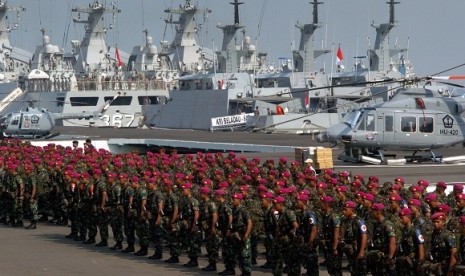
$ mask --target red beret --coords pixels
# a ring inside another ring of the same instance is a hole
[[[465,216],[460,216],[459,219],[459,223],[464,224],[465,224]]]
[[[395,179],[395,182],[400,182],[404,184],[405,182],[404,178],[400,177],[399,177]]]
[[[341,186],[337,188],[337,191],[345,193],[346,191],[347,193],[347,187],[345,186]]]
[[[221,182],[220,182],[218,186],[221,188],[227,188],[229,185],[229,183],[225,181]]]
[[[453,186],[453,190],[456,191],[463,191],[464,188],[462,184],[454,184]]]
[[[408,205],[411,205],[419,207],[421,206],[421,201],[417,199],[410,199],[408,203]]]
[[[446,183],[442,181],[438,181],[440,182],[437,182],[436,186],[439,187],[446,189],[447,187]]]
[[[205,185],[211,185],[212,183],[213,182],[209,179],[206,179],[202,181],[202,184]]]
[[[376,183],[371,183],[367,186],[369,190],[370,189],[375,189],[379,187],[380,186]]]
[[[465,194],[457,194],[456,196],[456,200],[465,200]]]
[[[358,180],[354,180],[356,181],[351,182],[351,186],[357,187],[357,188],[361,187],[362,183]]]
[[[341,172],[339,174],[340,177],[348,177],[350,175],[349,172],[345,171]]]
[[[203,187],[199,189],[200,193],[205,194],[210,194],[211,192],[211,190],[207,187]]]
[[[394,195],[390,197],[389,198],[390,201],[394,201],[398,202],[402,201],[402,198],[398,195]]]
[[[365,193],[363,197],[364,199],[372,202],[374,199],[374,195],[373,195],[369,193]]]
[[[434,213],[431,217],[431,220],[435,221],[438,220],[446,220],[446,215],[444,213],[440,212],[438,212]]]
[[[437,199],[437,195],[435,193],[431,193],[425,196],[427,197],[424,198],[426,202],[429,202]]]
[[[354,180],[363,180],[363,176],[361,175],[355,175],[354,178]]]
[[[288,178],[292,175],[287,171],[286,171],[282,173],[282,176]]]
[[[322,202],[325,203],[331,203],[333,202],[333,198],[330,196],[323,196],[321,199]]]
[[[283,203],[285,202],[285,198],[281,196],[278,196],[274,198],[273,202],[276,203]]]
[[[296,199],[302,201],[308,201],[309,199],[308,195],[304,194],[299,194],[301,195],[298,195]]]
[[[216,195],[226,195],[226,192],[222,189],[217,189],[219,190],[215,190],[214,193]]]
[[[424,187],[420,185],[418,186],[410,186],[410,187],[409,189],[413,192],[422,192],[424,189]]]
[[[326,189],[327,187],[326,183],[322,182],[321,182],[317,184],[317,187],[320,188]]]
[[[370,176],[369,178],[369,182],[370,181],[378,182],[379,181],[378,177],[374,176]]]
[[[283,163],[287,163],[287,158],[283,157],[282,157],[278,160]]]
[[[272,199],[274,198],[274,194],[270,192],[265,192],[260,194],[260,198],[267,199]]]
[[[241,187],[240,185],[240,190],[243,191],[249,191],[249,186],[247,185],[242,185]]]
[[[401,209],[398,214],[400,216],[410,216],[412,213],[411,209],[407,208],[403,208],[405,209]]]
[[[243,196],[240,192],[239,194],[235,194],[231,197],[234,199],[236,199],[243,200]]]
[[[416,183],[419,185],[423,186],[424,187],[428,187],[429,186],[429,182],[425,180],[420,180]]]
[[[183,189],[188,189],[192,188],[192,183],[188,182],[187,182],[183,184],[182,184],[180,188]]]
[[[371,206],[371,210],[376,211],[380,211],[384,210],[384,205],[380,203],[375,203]]]
[[[451,207],[449,205],[445,204],[441,204],[438,208],[439,211],[444,213],[446,214],[450,213],[451,209]]]
[[[356,206],[357,206],[355,202],[351,201],[348,201],[344,203],[343,207],[346,208],[356,208]]]

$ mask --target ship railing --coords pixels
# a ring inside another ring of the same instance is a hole
[[[96,81],[88,80],[84,81],[80,80],[76,82],[77,84],[78,91],[87,91],[98,90],[96,91],[105,90],[113,90],[117,91],[122,90],[166,90],[170,89],[173,85],[173,83],[167,83],[161,80],[150,80],[126,81],[112,80]]]

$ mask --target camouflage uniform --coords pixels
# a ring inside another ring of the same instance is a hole
[[[163,232],[162,223],[162,219],[160,219],[160,224],[158,225],[156,224],[158,216],[162,216],[163,212],[163,209],[159,210],[159,204],[163,207],[165,200],[165,196],[159,189],[155,189],[155,190],[149,193],[147,200],[147,209],[151,215],[149,219],[149,226],[150,236],[155,248],[155,253],[153,257],[154,259],[158,255],[159,257],[155,259],[161,259],[163,250],[162,244]]]
[[[173,192],[169,194],[165,194],[165,200],[166,198],[164,209],[164,218],[163,218],[165,230],[168,232],[168,240],[170,249],[170,253],[171,257],[178,257],[180,253],[179,240],[178,235],[179,237],[179,232],[175,226],[176,225],[172,225],[170,221],[172,220],[174,213],[174,209],[178,207],[179,201],[178,196]]]
[[[431,254],[432,260],[430,264],[430,272],[435,275],[446,275],[448,271],[451,255],[450,253],[451,249],[456,248],[456,242],[455,235],[446,229],[442,229],[440,230],[434,230],[432,235]]]
[[[251,221],[251,216],[248,210],[244,206],[240,205],[233,208],[232,212],[233,220],[231,227],[232,249],[236,258],[243,275],[247,275],[251,273],[252,269],[251,248],[250,237],[244,241],[242,239],[246,231],[247,227],[247,222],[250,218]],[[235,264],[229,263],[224,264],[229,267],[234,267]]]
[[[133,206],[135,218],[137,220],[135,223],[135,229],[137,236],[139,240],[140,250],[135,254],[142,256],[147,255],[147,251],[149,246],[149,225],[146,207],[144,203],[147,199],[147,191],[144,186],[140,185],[134,193]]]
[[[85,223],[85,227],[87,228],[88,234],[88,240],[84,242],[87,244],[91,244],[95,243],[95,238],[97,234],[97,227],[98,221],[97,206],[95,203],[94,192],[95,184],[91,183],[86,186],[86,190],[84,200]]]
[[[116,242],[116,245],[110,249],[116,250],[117,249],[122,249],[122,242],[124,238],[123,233],[123,220],[124,210],[121,199],[122,195],[122,191],[121,187],[119,183],[115,183],[109,190],[108,195],[108,200],[107,205],[109,209],[110,216],[109,223],[112,229],[113,235]]]
[[[256,260],[258,256],[258,248],[259,234],[264,232],[263,229],[263,223],[261,223],[263,216],[263,211],[261,210],[260,203],[257,199],[249,195],[251,197],[243,201],[244,205],[250,213],[253,223],[253,227],[250,239],[251,244],[252,264],[256,264]]]
[[[180,207],[180,213],[179,217],[178,228],[180,232],[181,237],[187,238],[188,254],[189,258],[193,261],[197,259],[200,254],[200,248],[202,240],[200,229],[198,222],[194,221],[194,211],[200,211],[199,202],[196,198],[192,197],[186,198],[185,204]]]
[[[38,213],[37,191],[37,178],[31,172],[25,182],[25,188],[24,192],[25,196],[25,208],[27,211],[28,209],[31,214],[31,227],[33,224],[35,228],[35,223],[39,220]]]
[[[218,204],[218,229],[221,234],[221,240],[222,254],[223,260],[227,270],[233,270],[235,265],[234,253],[233,248],[233,242],[232,237],[228,236],[228,232],[231,230],[231,226],[228,221],[229,216],[232,216],[232,208],[229,202],[225,201]]]
[[[331,250],[334,237],[334,228],[340,228],[341,224],[341,219],[339,215],[332,210],[332,211],[328,213],[324,213],[322,217],[322,227],[321,231],[322,235],[322,241],[325,246],[326,250],[326,256],[328,272],[331,275],[342,275],[342,250],[339,244],[337,250],[339,255],[335,256]]]
[[[132,203],[134,196],[135,192],[133,188],[128,184],[122,189],[123,200],[122,201],[124,213],[124,219],[123,217],[124,225],[124,233],[127,239],[128,247],[122,251],[128,253],[134,251],[135,237],[136,219],[136,213],[133,209]]]
[[[208,255],[208,260],[209,264],[216,264],[218,255],[219,247],[219,239],[215,229],[212,229],[212,217],[214,213],[218,213],[218,209],[216,203],[209,199],[203,205],[201,216],[201,221],[202,229],[205,234],[207,255]]]
[[[276,264],[272,257],[277,254],[272,251],[275,250],[274,242],[277,229],[277,220],[274,213],[275,213],[275,209],[271,206],[264,212],[264,225],[265,237],[264,246],[266,250],[266,260],[270,267],[273,268]]]
[[[104,197],[104,194],[108,195],[107,189],[108,189],[106,182],[102,178],[95,185],[94,204],[97,210],[97,217],[98,223],[97,223],[101,239],[101,245],[107,245],[108,237],[108,227],[109,221],[108,212],[105,204],[102,209],[102,201]],[[108,197],[105,199],[108,200]],[[106,202],[103,203],[106,204]]]
[[[299,225],[297,233],[297,238],[302,239],[302,243],[300,247],[300,251],[302,255],[301,259],[303,267],[307,269],[306,275],[310,275],[312,276],[319,275],[319,267],[317,247],[318,245],[318,239],[316,238],[313,244],[309,244],[310,236],[313,227],[317,227],[317,217],[315,212],[310,210],[306,210],[302,212],[296,212],[297,220]]]
[[[342,236],[343,244],[343,252],[347,255],[349,263],[349,268],[352,275],[362,276],[367,275],[367,270],[366,257],[359,259],[358,258],[360,251],[362,235],[368,235],[368,229],[366,224],[364,220],[358,216],[343,219],[343,226],[344,232]]]
[[[395,228],[392,222],[391,222],[385,218],[380,222],[375,222],[374,227],[371,243],[368,250],[367,259],[367,263],[369,271],[371,271],[372,275],[391,275],[388,273],[394,273],[394,268],[391,263],[387,263],[388,259],[387,259],[389,251],[389,239],[393,237],[396,238]]]
[[[425,240],[422,234],[420,229],[416,228],[413,224],[409,227],[404,227],[402,230],[402,236],[401,236],[398,254],[396,261],[396,271],[398,275],[415,275],[421,271],[421,264],[418,263],[418,250],[419,246],[424,244]]]

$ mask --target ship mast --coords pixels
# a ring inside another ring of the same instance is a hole
[[[73,47],[77,49],[79,56],[76,69],[80,72],[87,72],[90,70],[96,70],[101,69],[99,63],[106,59],[105,55],[107,54],[108,49],[105,41],[107,29],[104,24],[103,16],[107,13],[111,13],[114,17],[122,11],[114,5],[110,7],[106,7],[95,0],[93,4],[89,4],[88,7],[77,7],[72,9],[72,13],[77,13],[77,17],[73,18],[74,23],[85,24],[85,35],[81,43],[77,45],[74,43]],[[88,14],[88,19],[81,19],[81,13]]]
[[[235,73],[239,72],[239,68],[240,58],[244,55],[243,51],[237,50],[237,46],[236,35],[238,31],[244,28],[244,26],[240,25],[239,6],[245,3],[235,0],[229,4],[234,5],[234,24],[230,25],[221,25],[217,26],[223,31],[223,42],[221,51],[217,52],[218,58],[218,72],[227,73]]]
[[[309,3],[313,6],[313,22],[309,24],[296,24],[296,26],[301,32],[301,38],[299,48],[299,50],[293,51],[294,60],[296,64],[295,71],[300,72],[314,72],[314,65],[315,59],[322,55],[331,52],[328,50],[314,50],[313,39],[314,32],[322,26],[319,22],[318,15],[319,17],[318,9],[318,5],[323,4],[323,2],[318,2],[318,0],[313,0],[315,1]]]
[[[391,57],[403,52],[407,51],[407,49],[391,49],[389,43],[389,35],[392,29],[398,25],[395,19],[395,5],[401,3],[394,0],[389,0],[391,1],[386,3],[389,5],[389,22],[377,25],[372,24],[376,31],[376,38],[375,43],[373,49],[369,49],[368,53],[370,66],[370,71],[387,72],[391,70]]]
[[[166,24],[172,24],[176,26],[175,29],[176,33],[168,53],[173,54],[173,63],[176,67],[175,69],[184,72],[188,72],[200,66],[202,71],[204,65],[199,59],[199,52],[203,52],[201,48],[197,43],[196,36],[200,28],[195,21],[195,16],[201,14],[207,14],[212,12],[208,9],[200,9],[193,5],[192,5],[190,0],[186,0],[186,3],[178,8],[174,9],[166,9],[164,13],[179,15],[178,20],[173,20],[171,16],[164,20]]]
[[[11,47],[10,41],[9,39],[9,35],[11,31],[16,29],[18,25],[18,23],[16,22],[13,27],[8,25],[8,18],[7,13],[10,12],[16,12],[17,14],[17,20],[18,22],[20,17],[20,12],[24,12],[26,9],[21,6],[11,6],[6,3],[8,2],[4,0],[0,0],[0,45],[2,45],[5,47]]]

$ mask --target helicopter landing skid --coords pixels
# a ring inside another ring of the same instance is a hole
[[[412,155],[410,156],[404,156],[408,163],[420,163],[427,162],[431,161],[435,163],[442,163],[442,160],[443,156],[441,155],[437,155],[431,150],[425,150],[427,151],[431,154],[427,155],[415,155],[420,151],[414,151]]]

